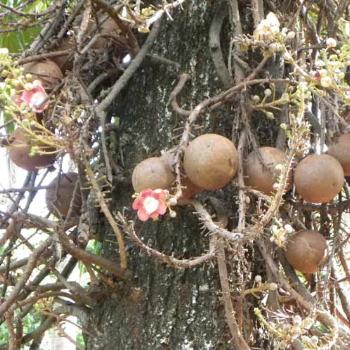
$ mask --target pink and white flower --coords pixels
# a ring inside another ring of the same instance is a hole
[[[35,112],[40,113],[44,111],[48,106],[48,96],[44,88],[39,80],[35,80],[34,82],[29,85],[27,89],[25,89],[19,97],[18,101],[20,104],[23,103],[28,107]]]
[[[164,215],[167,210],[167,201],[168,191],[160,189],[153,190],[151,189],[144,189],[137,197],[133,203],[132,208],[137,211],[138,218],[142,221],[146,221],[151,218],[151,219],[156,220],[160,215]]]

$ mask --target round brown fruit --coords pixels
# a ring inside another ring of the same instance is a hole
[[[42,168],[46,168],[52,165],[55,161],[56,155],[55,153],[45,154],[40,154],[40,150],[44,152],[54,152],[54,149],[46,146],[42,144],[35,144],[35,146],[39,148],[39,152],[31,156],[31,149],[33,145],[31,141],[31,136],[23,129],[19,128],[14,131],[14,133],[9,137],[10,143],[8,147],[9,152],[9,156],[12,162],[18,166],[28,171],[33,171]]]
[[[326,240],[319,232],[313,231],[308,231],[304,230],[298,232],[291,237],[288,241],[285,253],[287,260],[292,267],[301,272],[306,273],[313,273],[317,271],[325,255],[327,245]]]
[[[284,152],[274,147],[262,147],[254,151],[249,154],[245,163],[245,184],[268,195],[270,195],[274,190],[273,186],[278,180],[280,171],[276,169],[276,165],[284,163],[286,160],[286,156]],[[292,185],[292,173],[290,170],[286,190],[290,189]]]
[[[182,191],[182,195],[179,200],[188,200],[192,198],[197,194],[203,191],[203,189],[199,187],[194,184],[187,178],[183,178],[181,182],[182,187],[183,185]]]
[[[145,189],[168,189],[174,181],[175,177],[167,163],[160,157],[152,157],[146,159],[142,161],[134,168],[132,176],[132,182],[135,192],[140,192]]]
[[[185,202],[190,199],[192,198],[197,194],[203,191],[203,189],[197,186],[190,181],[188,177],[181,177],[182,193],[181,197],[179,198],[179,202],[183,201]],[[171,152],[165,152],[160,158],[170,167],[168,168],[173,168],[175,164],[175,154]]]
[[[208,190],[216,190],[221,188],[228,184],[235,175],[238,168],[238,156],[237,151],[233,143],[228,139],[220,135],[214,134],[204,134],[194,139],[185,150],[184,159],[184,170],[190,181],[198,187]]]
[[[46,203],[49,210],[56,216],[65,218],[67,215],[71,206],[72,206],[71,213],[70,217],[75,217],[79,216],[82,203],[82,201],[79,187],[78,187],[74,193],[75,187],[78,180],[78,173],[70,172],[65,174],[61,174],[54,179],[48,186],[49,186],[46,192]],[[74,194],[75,192],[73,203],[71,203]]]
[[[50,57],[52,58],[50,59],[55,62],[62,72],[64,72],[68,69],[72,69],[73,59],[73,51],[75,47],[75,44],[73,38],[68,36],[63,38],[59,45],[55,48],[55,51],[63,51],[70,50],[70,53],[67,53],[63,55]]]
[[[349,176],[350,174],[350,151],[349,153],[350,147],[350,134],[341,134],[335,143],[330,146],[327,153],[335,158],[339,161],[343,168],[345,176]]]
[[[28,63],[23,65],[24,73],[28,74],[28,73],[32,75],[34,79],[37,79],[41,81],[44,88],[49,90],[54,88],[63,78],[62,72],[57,64],[51,60],[47,60],[41,61],[36,61]]]
[[[108,18],[102,23],[98,29],[100,35],[101,35],[92,46],[93,49],[100,50],[105,49],[111,41],[111,37],[103,37],[106,36],[120,36],[120,30],[118,26],[115,21],[111,18]]]
[[[319,155],[312,154],[306,157],[297,165],[294,176],[294,181],[297,193],[306,201],[313,203],[326,203],[332,200],[341,190],[344,183],[344,174],[342,166],[334,157],[325,154]]]

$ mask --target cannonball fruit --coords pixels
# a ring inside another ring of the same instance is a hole
[[[203,189],[197,186],[190,181],[188,177],[184,176],[181,177],[182,194],[180,198],[179,197],[179,202],[183,201],[185,202],[190,199],[194,197],[197,194],[203,191]],[[165,152],[160,158],[171,168],[173,168],[175,164],[175,154],[171,152]]]
[[[197,194],[203,191],[203,189],[199,187],[194,184],[187,178],[183,178],[181,182],[182,187],[183,185],[182,191],[182,195],[180,199],[181,200],[188,200],[192,198]]]
[[[233,143],[228,139],[220,135],[214,134],[204,134],[194,139],[187,147],[184,154],[184,170],[190,181],[198,187],[208,190],[216,190],[221,188],[228,184],[235,175],[238,168],[238,156],[237,151]]]
[[[145,189],[169,189],[171,185],[174,181],[175,177],[171,170],[169,165],[162,158],[158,157],[152,157],[144,160],[139,163],[134,169],[132,176],[132,182],[135,192],[140,192]]]
[[[63,75],[61,70],[57,64],[51,60],[47,59],[43,61],[34,61],[23,65],[24,73],[28,73],[32,75],[34,79],[37,79],[41,81],[44,88],[49,90],[54,88],[63,78]]]
[[[66,36],[68,37],[64,37],[57,47],[56,46],[55,51],[63,51],[70,50],[71,52],[63,55],[55,56],[51,57],[50,59],[55,62],[62,72],[65,72],[67,69],[71,69],[73,64],[73,51],[75,47],[75,43],[73,37],[70,37]]]
[[[278,180],[279,175],[281,171],[275,168],[279,164],[283,164],[286,160],[286,156],[284,152],[274,147],[262,147],[249,154],[245,163],[244,171],[245,175],[245,184],[268,195],[270,195],[274,190],[273,186]],[[292,184],[292,174],[290,171],[286,190],[290,189]]]
[[[49,186],[46,192],[46,203],[48,208],[55,216],[64,218],[68,215],[70,207],[72,206],[71,213],[70,217],[75,217],[79,216],[82,202],[79,186],[75,191],[75,187],[78,180],[78,173],[70,172],[65,174],[61,174],[54,179],[48,186]],[[75,193],[73,202],[72,203],[73,194]]]
[[[102,23],[98,29],[99,33],[100,33],[101,37],[97,39],[95,43],[92,46],[93,49],[100,50],[105,49],[111,41],[111,37],[104,37],[104,35],[113,36],[119,36],[120,32],[120,30],[118,26],[115,21],[111,18],[108,18]]]
[[[312,154],[306,157],[298,164],[295,170],[294,179],[295,186],[298,193],[305,201],[313,203],[326,203],[330,201],[341,191],[344,181],[344,174],[342,166],[334,157],[325,154],[319,155]]]
[[[350,174],[350,134],[341,134],[335,143],[330,146],[327,153],[335,158],[339,161],[343,168],[345,176],[349,176]]]
[[[327,245],[326,240],[319,232],[313,231],[308,231],[304,230],[296,233],[288,240],[285,253],[287,260],[292,267],[301,272],[306,273],[313,273],[317,271],[325,255]]]
[[[41,168],[45,168],[51,166],[55,162],[56,154],[54,153],[46,154],[40,153],[40,151],[45,152],[54,152],[54,149],[52,147],[48,147],[43,144],[34,144],[31,140],[31,135],[27,133],[24,129],[19,128],[9,137],[10,145],[8,146],[9,156],[12,162],[18,166],[28,171],[33,171]],[[39,151],[35,154],[31,156],[31,151],[33,146],[39,147]]]

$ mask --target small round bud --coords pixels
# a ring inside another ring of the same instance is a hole
[[[274,42],[275,43],[271,43],[269,46],[269,48],[270,52],[275,53],[275,52],[279,52],[283,50],[283,46],[281,44]]]
[[[296,33],[294,31],[290,31],[289,33],[288,31],[287,38],[289,40],[293,40],[295,37]]]
[[[289,61],[293,60],[292,59],[292,55],[287,51],[286,50],[283,54],[283,56],[284,60]]]
[[[169,205],[172,206],[173,206],[177,205],[177,199],[175,197],[171,197],[169,200]]]
[[[260,97],[258,95],[254,95],[252,98],[253,102],[257,102],[256,103],[260,102]]]
[[[274,118],[274,114],[271,112],[266,112],[266,117],[271,120],[275,119]]]
[[[25,83],[24,85],[24,89],[27,90],[31,90],[33,87],[34,86],[30,83]]]
[[[260,275],[256,275],[255,278],[255,282],[257,283],[261,283],[262,281],[262,277]]]
[[[286,224],[284,227],[285,231],[290,234],[290,233],[294,232],[294,231],[293,227],[289,224]]]
[[[283,169],[283,164],[279,163],[275,165],[275,169],[278,171],[284,170]]]
[[[9,54],[9,50],[6,48],[0,48],[0,55],[8,55]]]
[[[337,41],[333,38],[329,38],[326,40],[326,44],[328,48],[332,48],[337,46]]]
[[[272,94],[272,93],[271,89],[265,89],[264,94],[266,97],[270,97]]]
[[[278,184],[280,183],[274,183],[273,185],[273,189],[277,191],[278,190],[280,185]]]
[[[293,321],[294,325],[299,326],[300,326],[302,322],[302,318],[298,315],[296,315],[293,317]]]
[[[171,218],[175,218],[177,215],[175,211],[170,211],[169,214]]]
[[[281,123],[280,126],[281,129],[286,130],[287,129],[287,125],[285,123]]]
[[[314,345],[316,346],[318,344],[319,340],[320,339],[316,336],[312,336],[310,339],[310,342]]]
[[[269,284],[269,288],[272,292],[273,291],[277,290],[278,286],[276,283],[271,283]]]
[[[322,87],[328,88],[328,87],[332,86],[333,82],[331,77],[327,76],[323,76],[325,77],[321,77],[320,83]]]

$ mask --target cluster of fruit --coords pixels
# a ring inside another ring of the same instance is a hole
[[[25,127],[20,126],[9,136],[7,145],[9,157],[13,163],[19,167],[28,171],[34,171],[43,168],[47,168],[53,165],[56,159],[57,153],[57,149],[53,143],[47,142],[47,129],[25,124]],[[24,76],[29,77],[33,81],[39,81],[44,94],[52,91],[62,80],[66,71],[72,68],[75,43],[73,36],[66,36],[61,40],[59,45],[56,50],[64,53],[44,60],[30,62],[22,65]],[[68,173],[62,174],[52,181],[46,193],[46,200],[48,208],[57,216],[66,218],[72,200],[73,190],[77,181],[77,173]],[[105,50],[110,44],[112,36],[121,41],[119,45],[125,47],[126,43],[124,39],[120,36],[120,29],[113,19],[109,18],[98,26],[98,34],[95,41],[89,48],[93,50]],[[81,203],[80,191],[78,189],[77,194],[72,203],[72,207],[70,217],[77,217],[80,211]],[[87,33],[91,38],[96,29],[95,21],[91,20],[88,26]],[[33,108],[32,110],[37,113],[41,113],[44,109]],[[37,114],[37,119],[40,120],[40,114]]]
[[[205,190],[216,190],[228,185],[236,174],[239,166],[238,154],[234,144],[228,139],[220,135],[214,134],[204,134],[194,139],[188,146],[184,152],[182,185],[184,190],[180,199],[187,200]],[[286,191],[290,190],[293,186],[301,198],[308,202],[315,203],[326,203],[332,200],[342,189],[344,182],[344,176],[350,175],[350,154],[347,150],[350,145],[350,134],[344,134],[339,137],[336,143],[330,146],[327,154],[318,155],[314,154],[307,156],[297,164],[294,170],[290,170],[287,177]],[[243,163],[244,184],[267,195],[272,195],[278,188],[280,175],[283,168],[287,166],[287,155],[282,151],[273,147],[262,147],[249,154]],[[307,273],[316,271],[324,256],[326,248],[326,240],[320,233],[312,231],[299,231],[288,240],[286,251],[286,256],[291,265],[300,271]],[[162,189],[171,190],[175,180],[173,158],[170,153],[166,153],[160,157],[154,157],[143,160],[135,168],[132,175],[132,182],[135,192],[141,192],[147,189]]]

